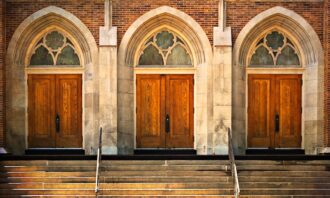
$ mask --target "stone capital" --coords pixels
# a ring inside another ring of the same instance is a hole
[[[213,33],[214,37],[213,39],[215,48],[217,46],[222,46],[231,47],[232,45],[232,40],[231,27],[227,27],[223,29],[220,27],[214,27],[214,31]]]
[[[117,27],[110,27],[112,28],[106,27],[100,27],[100,29],[99,42],[100,46],[117,46]]]

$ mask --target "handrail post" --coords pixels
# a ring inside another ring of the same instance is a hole
[[[235,198],[238,198],[240,194],[240,190],[238,178],[237,169],[235,161],[234,151],[233,150],[232,133],[230,128],[228,128],[228,154],[231,167],[231,174],[233,178],[234,188],[234,194]]]
[[[97,152],[97,159],[96,170],[96,174],[95,189],[96,197],[98,197],[99,187],[99,178],[100,166],[102,155],[102,127],[100,127],[99,132],[99,142],[98,142],[99,144]]]

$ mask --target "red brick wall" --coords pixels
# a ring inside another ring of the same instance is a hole
[[[99,42],[99,27],[104,25],[104,5],[103,1],[97,0],[60,0],[62,1],[54,0],[37,0],[23,1],[19,0],[17,1],[11,1],[6,3],[6,17],[9,19],[6,24],[7,46],[12,36],[16,29],[22,22],[26,18],[35,12],[51,5],[56,6],[62,8],[78,17],[89,29],[93,35],[97,43]]]
[[[329,65],[330,61],[330,52],[329,48],[330,38],[330,23],[329,25],[330,19],[330,15],[329,17],[330,9],[330,5],[328,0],[325,0],[324,3],[324,41],[327,41],[323,43],[325,55],[325,83],[325,140],[324,142],[326,146],[330,146],[330,120],[329,118],[330,110],[330,69]]]
[[[193,18],[199,23],[206,33],[211,43],[213,39],[213,27],[218,26],[218,0],[156,0],[113,0],[113,25],[118,27],[118,43],[119,45],[124,34],[133,22],[139,17],[152,9],[162,6],[166,5],[180,10],[191,16]]]
[[[313,27],[321,40],[322,42],[323,34],[323,2],[304,2],[306,3],[298,2],[261,2],[237,1],[231,0],[227,2],[227,26],[232,27],[233,41],[235,41],[242,28],[255,16],[261,12],[271,8],[275,6],[280,6],[294,11],[305,18],[309,24]]]
[[[4,92],[5,88],[4,79],[4,70],[5,64],[4,66],[5,54],[5,27],[4,29],[5,19],[4,15],[5,13],[5,2],[4,0],[0,0],[0,26],[0,147],[3,147],[5,143],[4,122],[4,112],[5,114],[4,107],[5,109],[4,100]]]

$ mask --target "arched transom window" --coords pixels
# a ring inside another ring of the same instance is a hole
[[[297,49],[291,40],[282,33],[278,31],[272,31],[268,33],[257,42],[252,51],[252,55],[251,57],[249,66],[252,67],[301,67],[301,65],[298,54]]]
[[[76,49],[74,45],[68,37],[58,31],[52,31],[45,34],[36,44],[33,49],[33,51],[29,62],[30,66],[80,66],[80,60],[77,54]]]
[[[147,39],[140,51],[139,56],[138,62],[138,66],[178,66],[182,67],[187,66],[192,66],[192,60],[190,51],[185,42],[179,36],[172,32],[168,30],[163,30],[156,33],[152,36]]]

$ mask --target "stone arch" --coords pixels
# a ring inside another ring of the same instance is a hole
[[[8,148],[14,153],[21,154],[28,147],[27,142],[27,78],[25,61],[28,54],[29,46],[33,45],[33,39],[48,28],[58,28],[69,34],[79,46],[82,58],[81,69],[77,72],[83,74],[83,94],[82,98],[83,102],[83,139],[93,135],[92,133],[96,127],[94,124],[97,118],[94,115],[96,96],[95,80],[97,79],[98,73],[97,65],[98,59],[98,49],[94,38],[89,30],[81,20],[69,12],[61,8],[53,6],[49,6],[34,13],[25,19],[18,27],[15,31],[9,43],[6,59],[6,125]],[[92,141],[89,142],[83,141],[83,148],[89,148],[93,145]],[[56,71],[47,70],[48,73],[56,73]],[[62,74],[67,71],[61,71]],[[86,101],[92,101],[87,103]]]
[[[139,46],[146,34],[156,29],[160,26],[169,27],[179,33],[190,46],[194,59],[196,72],[195,77],[196,82],[195,87],[199,87],[195,91],[195,130],[206,136],[208,128],[207,120],[209,111],[207,110],[212,108],[210,99],[208,89],[212,86],[211,78],[208,78],[212,64],[212,47],[205,33],[202,28],[192,17],[181,11],[171,7],[163,6],[152,10],[139,17],[128,29],[124,35],[118,50],[118,145],[119,153],[131,153],[134,148],[135,139],[134,130],[135,126],[134,95],[134,60],[135,54]],[[200,154],[206,153],[207,143],[207,138],[195,133],[195,147]]]
[[[324,87],[323,83],[324,63],[324,59],[322,45],[314,29],[304,18],[293,11],[279,6],[269,9],[259,14],[249,21],[239,34],[234,45],[233,56],[233,130],[236,141],[236,145],[239,145],[237,149],[241,152],[246,149],[246,134],[247,130],[246,103],[246,76],[247,58],[251,45],[265,29],[279,28],[287,33],[290,37],[294,39],[301,54],[301,61],[304,69],[303,74],[304,83],[303,92],[303,102],[302,131],[303,139],[302,146],[308,154],[316,153],[317,148],[321,146],[323,138],[323,107]]]

